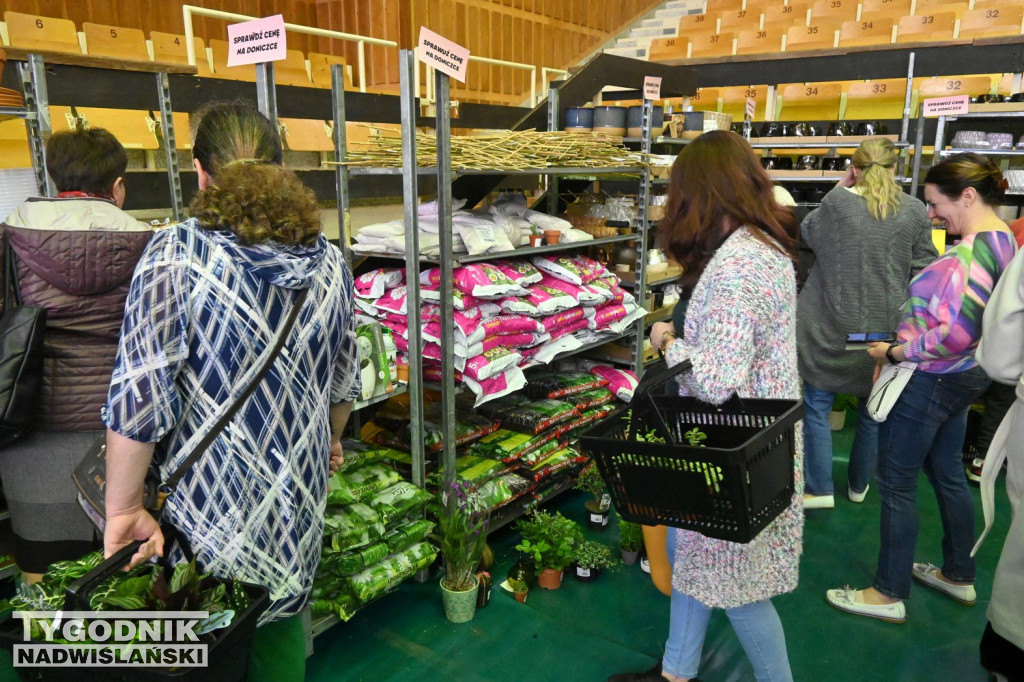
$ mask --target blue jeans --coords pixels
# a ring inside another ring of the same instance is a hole
[[[904,599],[909,597],[912,578],[912,567],[919,526],[916,491],[919,475],[922,469],[935,491],[943,529],[942,551],[943,555],[942,574],[949,579],[960,582],[974,582],[976,564],[970,554],[974,541],[974,506],[963,471],[961,455],[969,407],[987,388],[989,380],[980,367],[951,375],[915,372],[879,430],[879,458],[876,476],[881,497],[880,546],[874,587],[889,598]]]
[[[832,434],[828,418],[836,394],[816,387],[805,381],[803,385],[804,415],[803,426],[805,457],[805,493],[812,495],[832,495],[834,491],[832,476]],[[854,492],[862,492],[866,490],[876,464],[878,449],[877,442],[879,425],[866,412],[866,399],[859,399],[858,420],[848,466],[848,485]]]
[[[756,681],[793,682],[782,624],[770,600],[763,600],[724,610],[754,669]],[[663,671],[677,677],[693,678],[697,676],[708,623],[713,609],[693,598],[674,589],[671,596],[670,629],[662,664]],[[666,542],[669,560],[674,560],[676,529],[669,528]]]

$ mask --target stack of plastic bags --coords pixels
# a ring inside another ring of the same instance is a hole
[[[438,551],[426,538],[435,525],[423,518],[423,509],[431,498],[430,494],[409,482],[388,465],[389,448],[369,445],[360,441],[347,440],[343,442],[345,462],[329,482],[323,547],[320,566],[313,586],[311,608],[315,616],[331,613],[346,621],[362,606],[393,589],[398,584],[431,564]]]

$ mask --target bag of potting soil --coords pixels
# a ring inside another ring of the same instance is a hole
[[[332,614],[336,615],[342,622],[348,622],[355,614],[358,609],[359,605],[356,600],[352,595],[345,593],[340,593],[330,599],[315,599],[310,601],[310,607],[312,615],[316,617]]]
[[[329,565],[338,576],[350,576],[381,561],[390,553],[389,547],[385,542],[381,541],[353,551],[335,555]]]
[[[376,492],[389,487],[402,480],[401,475],[383,463],[377,462],[344,472],[335,473],[329,480],[329,490],[327,500],[328,505],[344,505],[367,500]]]
[[[503,463],[493,459],[485,458],[470,454],[457,457],[455,462],[456,478],[461,481],[466,483],[469,487],[474,488],[491,478],[506,471],[508,467]],[[443,478],[443,468],[431,476],[429,482],[435,486],[441,485]]]
[[[404,550],[390,555],[378,563],[359,572],[348,579],[349,589],[360,603],[364,604],[383,594],[404,580],[432,563],[438,551],[428,542],[422,541]]]
[[[344,460],[338,471],[343,472],[360,467],[364,465],[382,461],[386,459],[390,448],[380,446],[355,439],[341,439],[344,456]]]
[[[563,401],[551,399],[544,399],[526,403],[513,408],[501,415],[501,425],[506,428],[527,433],[537,434],[559,423],[580,417],[579,412],[570,404]]]
[[[486,436],[470,446],[468,453],[474,455],[501,461],[506,463],[513,462],[551,441],[558,436],[556,431],[550,430],[536,435],[504,429],[500,429]]]
[[[476,409],[479,413],[493,419],[500,420],[501,415],[511,408],[528,402],[530,399],[521,392],[517,392],[492,400]]]
[[[587,391],[607,385],[606,380],[586,372],[579,372],[557,373],[550,372],[530,376],[527,388],[527,394],[532,398],[550,398],[554,399]]]
[[[607,404],[585,410],[578,419],[563,424],[564,429],[563,434],[568,441],[574,441],[584,429],[584,428],[613,414],[617,409],[615,405],[610,404]]]
[[[386,528],[392,528],[404,519],[420,512],[432,498],[428,492],[410,482],[402,480],[387,488],[375,493],[365,501],[379,514]]]
[[[528,493],[533,486],[532,482],[521,476],[513,474],[507,474],[487,482],[468,496],[483,508],[494,510],[505,506],[515,499]]]
[[[567,468],[587,461],[585,457],[571,448],[564,448],[552,453],[532,466],[525,475],[531,477],[537,482],[557,472]]]
[[[611,391],[604,387],[590,389],[585,391],[564,396],[561,399],[573,405],[582,413],[587,410],[596,407],[607,404],[615,400],[615,396]]]
[[[400,552],[427,538],[434,528],[435,523],[424,519],[420,519],[398,527],[388,532],[384,539],[391,553]]]
[[[531,467],[540,461],[544,460],[552,453],[566,447],[566,443],[561,439],[553,439],[535,450],[523,456],[520,460],[521,464],[527,467]]]
[[[329,544],[334,551],[346,551],[365,546],[382,538],[385,532],[385,528],[378,514],[368,505],[358,502],[341,507],[328,507],[325,517],[325,535],[330,537]]]

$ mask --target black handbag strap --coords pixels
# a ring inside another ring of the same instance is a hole
[[[4,311],[10,309],[12,305],[17,306],[22,305],[22,301],[20,289],[20,284],[18,280],[16,266],[16,256],[10,242],[9,235],[3,235],[4,251]]]
[[[226,410],[184,461],[158,488],[158,505],[161,509],[165,498],[174,492],[179,481],[213,442],[231,419],[263,380],[278,356],[295,322],[308,293],[308,289],[303,289],[297,296],[272,348],[258,373],[249,383],[230,407]]]

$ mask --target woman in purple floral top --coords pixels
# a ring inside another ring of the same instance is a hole
[[[690,299],[683,330],[662,322],[652,327],[651,342],[662,350],[669,366],[689,359],[693,367],[678,378],[684,393],[718,405],[732,396],[799,400],[800,392],[795,336],[796,296],[795,258],[798,226],[792,211],[776,203],[771,182],[746,141],[731,132],[717,131],[700,135],[679,154],[672,171],[666,220],[659,227],[664,248],[684,267],[683,286]],[[611,676],[610,682],[689,680],[697,675],[708,621],[714,608],[725,610],[759,680],[792,681],[783,628],[770,598],[796,589],[802,543],[803,443],[797,428],[797,449],[794,464],[794,493],[789,507],[749,543],[742,544],[710,538],[691,531],[669,529],[667,551],[673,570],[669,634],[663,659],[649,672]]]
[[[984,391],[990,381],[975,359],[985,309],[994,287],[1017,250],[1013,234],[992,208],[1003,200],[1006,183],[998,167],[980,154],[959,154],[931,168],[925,179],[925,198],[930,217],[942,221],[950,234],[962,236],[959,243],[913,278],[894,344],[875,344],[868,352],[878,363],[916,362],[913,375],[879,429],[877,477],[882,498],[880,551],[873,585],[863,591],[846,588],[827,590],[826,600],[839,610],[898,623],[906,619],[904,600],[910,596],[911,578],[966,605],[975,604],[975,565],[971,553],[974,540],[974,509],[961,464],[961,452],[969,407]],[[942,566],[913,562],[918,530],[916,486],[922,469],[934,488],[943,525]]]

